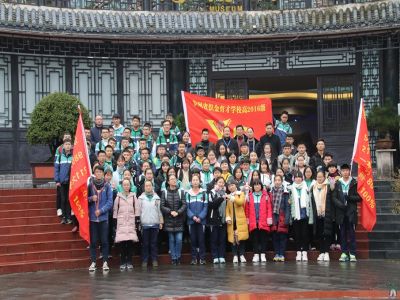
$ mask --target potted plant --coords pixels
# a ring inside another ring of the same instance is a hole
[[[48,95],[41,99],[36,105],[31,116],[31,122],[27,132],[27,139],[30,145],[46,145],[50,148],[51,157],[45,162],[31,162],[32,176],[32,181],[34,188],[38,184],[46,183],[53,180],[54,173],[53,160],[57,147],[62,143],[61,138],[64,132],[70,132],[73,136],[75,133],[76,125],[79,114],[78,109],[78,105],[80,105],[85,126],[90,126],[91,122],[87,109],[84,106],[77,98],[66,93],[61,93],[57,92]]]
[[[378,139],[376,142],[376,149],[391,149],[393,146],[393,141],[391,137],[391,132],[398,132],[399,128],[400,117],[398,116],[396,108],[387,101],[384,105],[380,106],[374,106],[370,111],[367,116],[368,127],[373,130],[377,130],[378,134]]]

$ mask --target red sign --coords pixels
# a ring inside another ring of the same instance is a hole
[[[272,112],[271,99],[265,98],[246,100],[229,100],[206,97],[188,93],[182,91],[182,98],[186,124],[191,136],[191,140],[193,145],[200,141],[203,127],[209,129],[209,137],[210,141],[215,142],[223,137],[223,128],[228,125],[235,136],[234,128],[238,125],[243,125],[244,128],[252,127],[257,138],[265,134],[265,124],[272,121]]]
[[[70,205],[79,223],[79,228],[80,236],[90,244],[89,220],[88,207],[88,196],[87,194],[88,190],[87,183],[88,179],[91,175],[91,170],[84,130],[81,114],[79,116],[75,137],[73,152],[73,158],[71,168],[69,196]]]
[[[365,111],[363,101],[363,99],[361,99],[357,128],[356,136],[353,154],[353,162],[358,163],[358,183],[357,190],[362,199],[361,210],[361,225],[368,231],[372,231],[373,228],[376,222],[376,208],[372,170],[369,141],[368,136],[368,131]]]

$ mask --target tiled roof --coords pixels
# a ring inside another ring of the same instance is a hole
[[[331,7],[299,10],[262,11],[232,12],[228,13],[218,12],[180,12],[176,11],[162,12],[132,11],[109,11],[53,8],[51,7],[8,4],[0,4],[0,32],[7,33],[37,34],[51,36],[76,37],[85,38],[89,37],[106,38],[139,39],[164,38],[171,39],[202,39],[217,35],[221,38],[243,38],[243,36],[256,38],[299,35],[304,34],[323,34],[370,31],[377,29],[387,29],[399,27],[400,21],[400,0],[389,0],[362,4],[351,4]]]

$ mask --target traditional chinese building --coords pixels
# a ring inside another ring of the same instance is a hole
[[[352,149],[359,98],[364,97],[367,109],[387,98],[397,104],[399,97],[399,50],[400,0],[359,1],[345,5],[343,1],[299,0],[263,1],[259,0],[173,0],[118,0],[25,1],[15,0],[0,4],[0,134],[1,154],[0,173],[28,171],[30,161],[40,161],[49,156],[45,147],[32,147],[27,144],[25,135],[34,106],[46,94],[56,91],[65,91],[79,97],[94,115],[100,112],[109,124],[114,113],[119,112],[127,124],[135,113],[158,126],[168,111],[178,113],[182,111],[180,91],[185,90],[198,94],[230,99],[244,99],[267,95],[273,100],[274,114],[286,109],[290,112],[292,124],[299,140],[303,140],[311,145],[319,137],[325,137],[329,148],[340,163],[349,160]],[[375,134],[371,132],[372,148]]]

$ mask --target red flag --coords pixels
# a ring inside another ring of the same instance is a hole
[[[362,199],[361,208],[361,225],[368,231],[372,231],[373,228],[376,222],[376,208],[372,170],[368,135],[368,131],[363,99],[361,99],[357,128],[352,161],[358,163],[358,185],[357,190]]]
[[[87,185],[88,178],[91,176],[91,170],[87,147],[82,117],[80,111],[76,131],[73,152],[73,157],[71,169],[69,196],[70,205],[79,223],[79,228],[80,236],[90,244],[89,223]]]
[[[256,138],[258,138],[265,133],[265,124],[272,121],[272,112],[271,99],[265,98],[246,100],[229,100],[206,97],[188,93],[182,91],[182,98],[186,124],[190,133],[192,144],[195,144],[201,141],[201,135],[203,127],[209,129],[209,140],[214,142],[222,138],[224,126],[230,127],[234,135],[236,134],[234,131],[236,125],[243,125],[245,130],[249,127],[253,127]]]

